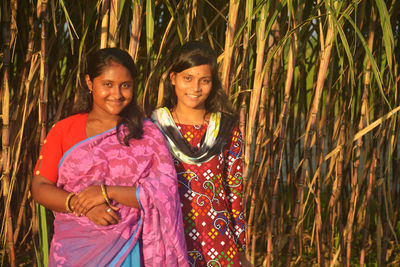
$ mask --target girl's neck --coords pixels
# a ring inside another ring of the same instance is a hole
[[[88,114],[88,118],[92,119],[93,120],[97,120],[104,123],[109,125],[112,124],[117,125],[117,124],[121,119],[121,117],[117,114],[111,114],[101,109],[97,108],[94,107]]]
[[[88,114],[86,126],[86,133],[88,137],[104,132],[116,126],[120,120],[120,116],[118,116],[107,114],[100,114],[93,110],[88,113]]]
[[[172,115],[175,121],[176,122],[180,124],[195,125],[201,125],[207,122],[208,120],[209,115],[207,113],[205,109],[195,109],[183,108],[180,106],[175,106],[172,110]]]

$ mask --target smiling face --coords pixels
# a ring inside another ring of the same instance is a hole
[[[177,98],[177,103],[176,108],[180,110],[201,109],[205,109],[205,102],[209,95],[211,91],[212,87],[212,76],[211,69],[209,65],[201,65],[193,67],[184,70],[178,73],[174,72],[170,73],[170,77],[171,83],[174,87]]]
[[[123,109],[132,101],[133,96],[134,82],[129,70],[122,65],[114,62],[112,62],[103,69],[102,73],[91,80],[88,74],[85,78],[87,85],[93,96],[93,105],[92,112],[93,112],[102,116],[118,116]]]

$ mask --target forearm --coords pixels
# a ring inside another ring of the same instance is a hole
[[[32,184],[32,195],[35,201],[44,206],[54,211],[59,212],[67,212],[66,207],[66,199],[70,193],[62,189],[58,188],[55,184],[43,182],[44,177],[36,176],[35,177]]]
[[[136,208],[140,208],[140,206],[136,197],[136,187],[132,186],[106,186],[105,188],[108,197],[118,203],[131,207]]]

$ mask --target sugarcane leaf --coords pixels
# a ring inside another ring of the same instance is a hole
[[[385,95],[383,88],[382,76],[380,72],[376,62],[374,58],[362,33],[359,29],[355,23],[348,15],[344,13],[343,16],[350,22],[357,34],[370,61],[372,69],[378,85],[381,94],[386,103],[390,109],[392,109],[390,104]]]
[[[150,0],[147,0],[146,3],[146,39],[147,55],[147,59],[150,60],[152,53],[152,49],[154,37],[154,15],[155,5],[154,1]]]
[[[393,52],[394,42],[393,31],[391,25],[390,17],[387,10],[386,3],[382,0],[376,0],[375,3],[378,9],[380,20],[380,22],[382,30],[384,47],[385,48],[387,61],[389,68],[390,73],[391,71],[393,63],[392,57],[393,59]]]

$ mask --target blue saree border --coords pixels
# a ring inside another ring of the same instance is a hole
[[[81,144],[101,135],[109,132],[116,129],[116,126],[114,126],[114,127],[108,130],[93,136],[87,138],[79,142],[66,151],[60,160],[60,161],[58,165],[58,170],[59,170],[62,163],[67,155],[75,148]],[[153,122],[149,119],[147,118],[144,118],[144,122],[145,121]]]
[[[137,239],[136,243],[133,248],[125,258],[123,262],[119,265],[118,264],[119,262],[124,256],[131,246],[134,238],[136,235],[139,228],[141,224],[141,220],[140,218],[138,224],[134,233],[128,241],[121,249],[119,252],[112,261],[109,266],[133,267],[137,267],[136,266],[140,267],[141,265],[141,259],[140,254],[141,256],[140,247],[140,241],[139,243],[140,238]],[[140,202],[139,195],[140,190],[140,186],[138,186],[136,190],[136,197],[141,209],[144,211],[143,207]]]
[[[115,130],[116,128],[116,126],[106,131],[93,136],[87,138],[79,142],[66,151],[60,160],[59,164],[58,165],[58,171],[60,168],[62,163],[67,155],[74,149],[81,144],[91,140],[94,138],[109,132]]]
[[[140,249],[140,243],[138,238],[133,248],[125,258],[122,264],[118,265],[119,262],[124,256],[130,247],[131,247],[133,240],[135,237],[141,224],[141,220],[140,219],[134,233],[128,241],[121,249],[112,261],[109,266],[117,266],[126,267],[141,266]]]

